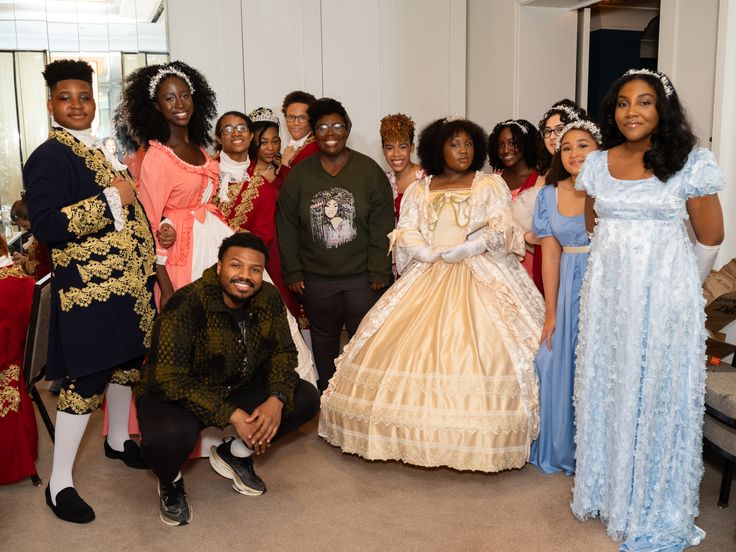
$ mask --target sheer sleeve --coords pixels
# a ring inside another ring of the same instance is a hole
[[[687,162],[680,173],[676,177],[681,179],[680,191],[682,198],[698,197],[713,194],[723,190],[725,183],[725,178],[711,151],[703,148],[696,148],[690,152]]]

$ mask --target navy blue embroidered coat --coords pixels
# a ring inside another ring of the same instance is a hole
[[[100,150],[88,148],[63,129],[51,130],[49,140],[37,148],[28,159],[23,172],[29,214],[35,236],[49,247],[52,261],[51,314],[47,368],[47,379],[55,379],[66,376],[76,378],[121,365],[146,353],[155,312],[153,297],[155,250],[150,225],[139,201],[123,208],[125,223],[121,230],[116,230],[112,213],[103,190],[120,174],[133,183],[129,172],[116,172]]]

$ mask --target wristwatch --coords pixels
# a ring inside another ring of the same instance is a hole
[[[278,399],[282,404],[286,404],[287,398],[286,394],[280,391],[274,391],[269,393],[269,397],[274,397]]]

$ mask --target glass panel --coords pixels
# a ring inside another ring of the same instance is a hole
[[[79,42],[78,26],[74,23],[56,23],[48,22],[48,49],[51,51],[76,52],[80,51]]]
[[[15,12],[13,2],[13,0],[0,0],[0,20],[15,20]]]
[[[23,50],[48,50],[47,22],[43,21],[33,21],[17,20],[16,25],[18,49]]]
[[[46,0],[15,0],[14,9],[15,19],[20,20],[25,20],[46,21]]]
[[[19,136],[15,101],[13,53],[0,52],[0,172],[3,176],[0,180],[0,209],[2,213],[2,230],[8,239],[15,228],[9,224],[9,208],[15,200],[19,199],[22,186]]]
[[[125,24],[110,24],[109,25],[109,46],[112,51],[133,51],[137,50],[137,27],[135,23]]]
[[[16,86],[18,110],[20,120],[22,152],[24,164],[32,151],[48,138],[49,124],[49,116],[47,108],[47,89],[42,74],[45,64],[45,55],[41,52],[17,52],[16,57]]]
[[[79,33],[80,49],[85,51],[104,52],[109,52],[108,29],[106,24],[84,23],[79,23]]]
[[[141,53],[124,53],[122,55],[122,59],[123,79],[127,78],[127,76],[137,69],[141,67],[146,66],[146,58],[145,54]]]
[[[0,20],[0,49],[13,50],[17,49],[17,45],[15,23],[14,21],[10,21]]]

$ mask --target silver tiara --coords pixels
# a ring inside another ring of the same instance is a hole
[[[152,77],[149,84],[149,99],[155,99],[157,89],[161,81],[167,76],[174,75],[185,81],[189,88],[191,94],[194,94],[195,90],[189,77],[182,71],[173,67],[167,66],[162,66]]]
[[[556,112],[563,112],[567,116],[568,122],[580,119],[580,115],[574,110],[570,106],[558,104],[552,106],[545,114],[542,120],[546,123],[547,120]]]
[[[443,120],[443,124],[446,124],[454,121],[463,120],[464,118],[463,116],[455,114],[456,115],[451,115],[447,117]]]
[[[566,133],[574,129],[584,130],[589,132],[599,146],[602,144],[602,135],[598,126],[592,121],[585,119],[577,119],[565,125],[557,137],[555,144],[555,152],[559,152],[562,144],[562,140]]]
[[[665,96],[669,98],[674,91],[674,89],[666,75],[657,71],[653,71],[648,69],[631,69],[626,71],[623,76],[627,76],[641,74],[645,74],[657,78],[661,83],[663,87],[665,92]]]
[[[277,116],[275,116],[272,110],[268,108],[263,107],[259,107],[251,112],[248,116],[253,123],[260,122],[272,122],[279,126],[279,120]]]
[[[516,120],[507,120],[500,124],[504,126],[514,125],[521,129],[524,135],[528,134],[528,130],[525,125]]]

